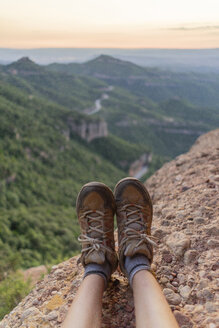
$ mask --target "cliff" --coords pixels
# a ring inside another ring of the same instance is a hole
[[[149,179],[146,184],[152,196],[154,207],[154,216],[152,234],[158,238],[158,246],[155,250],[153,269],[171,307],[181,327],[218,328],[219,322],[217,315],[218,300],[216,296],[216,281],[218,277],[218,250],[219,243],[216,238],[218,234],[218,215],[219,201],[218,197],[219,181],[219,129],[200,137],[188,153],[181,155],[171,162],[166,164]],[[49,275],[39,282],[30,294],[8,315],[0,322],[0,327],[60,327],[60,326],[73,299],[82,278],[83,270],[81,266],[77,267],[77,256],[67,261],[53,267]],[[134,308],[132,293],[126,279],[120,273],[116,272],[113,277],[109,287],[105,293],[103,301],[103,327],[135,327]]]
[[[75,133],[88,142],[89,142],[97,138],[104,137],[108,136],[108,131],[107,124],[104,120],[90,121],[92,122],[83,120],[79,122],[77,122],[73,119],[69,118],[67,123],[68,123],[69,130],[67,130],[67,135],[68,133],[69,137],[72,132]],[[66,136],[66,132],[62,132],[65,134]]]

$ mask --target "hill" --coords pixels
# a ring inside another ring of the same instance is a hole
[[[25,89],[21,87],[25,80],[9,75],[2,78],[0,84],[0,114],[1,118],[0,131],[0,186],[1,190],[0,197],[1,214],[0,219],[0,234],[1,272],[7,269],[14,260],[18,260],[21,266],[27,267],[56,261],[60,257],[72,254],[78,250],[77,236],[78,228],[76,223],[74,239],[69,232],[69,228],[75,220],[75,216],[72,210],[78,191],[83,184],[90,180],[100,180],[112,186],[121,176],[125,176],[125,172],[113,165],[112,161],[105,160],[103,156],[92,150],[88,141],[107,134],[106,126],[101,119],[85,116],[77,112],[49,101],[42,96],[38,96],[34,88],[31,94]],[[136,155],[134,147],[133,155],[124,154],[124,159],[128,162],[134,160]],[[117,148],[124,147],[120,142]],[[87,133],[83,136],[83,128]],[[123,154],[117,158],[123,159]],[[28,88],[33,87],[28,83]],[[132,147],[127,143],[127,148]]]
[[[147,67],[142,67],[127,61],[120,60],[111,56],[101,55],[99,57],[85,63],[79,64],[74,63],[66,64],[51,64],[47,66],[48,70],[63,72],[70,74],[78,74],[82,76],[91,76],[104,81],[110,84],[119,86],[127,89],[138,96],[148,97],[155,102],[159,102],[167,100],[171,98],[186,99],[193,104],[199,106],[218,106],[219,97],[218,93],[219,79],[219,74],[206,74],[175,72]]]
[[[124,86],[110,85],[100,79],[89,76],[71,74],[67,64],[67,72],[50,71],[47,67],[41,66],[25,57],[9,65],[0,66],[0,113],[1,117],[0,132],[0,181],[1,191],[0,196],[1,216],[0,227],[2,272],[8,268],[15,258],[24,267],[54,262],[59,258],[72,255],[78,248],[77,238],[78,230],[77,223],[75,227],[74,241],[69,233],[72,222],[76,222],[72,209],[78,191],[83,184],[90,180],[100,180],[112,186],[119,179],[128,174],[132,163],[139,159],[137,166],[149,176],[166,161],[186,150],[199,135],[219,125],[219,116],[217,108],[199,108],[185,100],[171,98],[163,102],[155,101],[142,95],[138,96],[135,89],[131,91]],[[93,73],[107,70],[111,77],[119,73],[124,82],[133,74],[139,75],[150,74],[159,77],[159,71],[144,69],[136,65],[106,56],[101,56],[81,66]],[[97,101],[99,105],[98,111],[89,115]]]
[[[152,233],[158,240],[158,246],[155,250],[154,262],[152,267],[180,326],[186,328],[207,328],[217,327],[218,323],[217,312],[216,281],[218,265],[217,259],[218,211],[219,206],[218,199],[219,151],[218,147],[219,129],[200,137],[188,153],[179,156],[171,162],[166,164],[149,179],[146,184],[152,196],[154,207],[154,215]],[[77,266],[78,257],[74,257],[69,260],[53,267],[51,273],[38,283],[33,291],[1,322],[0,327],[39,326],[43,323],[44,327],[60,327],[72,300],[81,281],[83,273],[82,268]],[[103,308],[103,327],[135,327],[134,308],[132,293],[125,278],[116,272],[113,276],[110,288],[104,293]]]
[[[0,198],[1,213],[0,228],[0,244],[2,271],[7,270],[16,258],[21,266],[26,267],[54,262],[78,251],[78,229],[72,209],[78,191],[83,184],[90,180],[100,180],[112,186],[117,180],[128,174],[133,163],[148,176],[164,162],[185,151],[199,135],[219,125],[219,116],[217,108],[199,108],[185,100],[171,98],[162,102],[155,102],[149,97],[137,95],[136,91],[128,88],[109,84],[92,76],[72,74],[67,64],[67,72],[50,71],[48,67],[38,65],[25,57],[9,65],[0,66],[0,113],[1,117],[0,132],[0,185],[1,189]],[[101,56],[81,66],[93,73],[107,70],[111,77],[117,74],[124,82],[130,78],[129,74],[159,76],[159,71],[144,69],[136,65],[106,56]],[[74,240],[69,232],[72,221],[75,222]],[[98,103],[98,111],[94,108]]]

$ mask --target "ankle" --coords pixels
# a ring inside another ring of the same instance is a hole
[[[128,279],[131,286],[132,288],[133,280],[133,279],[136,273],[140,272],[138,271],[146,270],[150,271],[150,262],[146,256],[142,254],[136,254],[135,256],[131,257],[125,257],[125,259],[124,264]]]
[[[90,263],[85,266],[84,276],[83,279],[89,275],[94,274],[101,276],[104,280],[105,288],[106,289],[108,282],[111,276],[111,269],[110,265],[106,260],[102,265],[95,263]]]

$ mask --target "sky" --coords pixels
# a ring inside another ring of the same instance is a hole
[[[102,48],[219,48],[219,0],[103,0],[0,0],[0,48],[47,48],[51,47]]]

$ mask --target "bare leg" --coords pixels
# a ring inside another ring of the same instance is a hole
[[[91,274],[86,276],[81,285],[68,312],[67,316],[61,328],[101,328],[102,304],[102,298],[104,290],[104,279],[100,276],[96,274]]]
[[[179,327],[163,294],[159,285],[156,280],[150,272],[146,270],[138,271],[134,276],[133,281],[133,288],[135,308],[136,320],[136,327],[139,328],[179,328]]]

